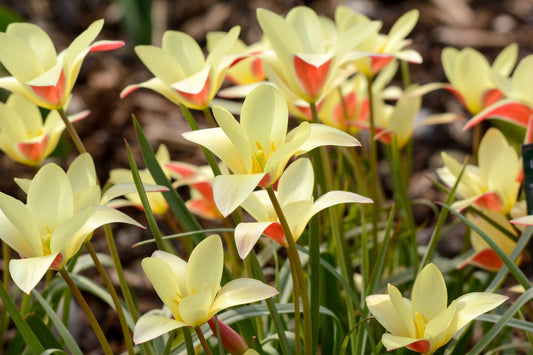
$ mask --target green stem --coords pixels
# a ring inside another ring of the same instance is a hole
[[[268,186],[266,190],[283,229],[287,243],[287,251],[291,268],[291,273],[294,269],[293,279],[295,276],[297,280],[293,280],[293,284],[298,286],[302,290],[300,297],[302,301],[304,324],[304,354],[312,354],[312,325],[309,298],[303,269],[294,238],[291,231],[283,211],[272,186]],[[295,312],[298,310],[298,300],[294,300]],[[299,316],[299,314],[295,314],[295,318]]]
[[[2,241],[2,255],[3,265],[2,282],[4,290],[9,290],[10,282],[9,273],[9,269],[10,251],[9,247],[6,243]],[[5,338],[5,333],[7,329],[9,322],[9,317],[6,306],[0,309],[0,349],[3,349]]]
[[[333,205],[328,212],[332,236],[336,246],[336,250],[341,270],[342,277],[355,289],[353,281],[353,271],[350,270],[350,263],[348,255],[347,256],[348,247],[345,240],[342,236],[340,230],[338,210]],[[317,166],[324,167],[323,171],[324,179],[324,190],[325,192],[333,190],[333,177],[330,169],[331,163],[327,151],[325,147],[319,147],[319,152]],[[354,313],[354,308],[353,304],[347,296],[345,298],[347,313],[353,315]],[[314,121],[318,122],[318,116],[316,106],[313,102],[311,105],[311,109]],[[348,319],[350,330],[355,325],[355,321],[354,317],[349,315]],[[355,334],[353,334],[354,340],[351,342],[352,350],[355,354]]]
[[[122,332],[124,336],[124,339],[128,353],[128,354],[132,355],[135,353],[133,347],[132,336],[129,330],[121,304],[119,298],[113,285],[103,266],[99,260],[96,252],[89,241],[85,242],[85,246],[91,257],[94,263],[96,268],[103,280],[106,287],[109,292],[116,310]]]
[[[212,128],[218,127],[217,123],[216,122],[210,109],[208,108],[206,108],[202,110],[202,111],[208,122]]]
[[[367,86],[367,93],[369,105],[370,142],[369,155],[369,161],[370,185],[371,196],[373,200],[373,212],[371,216],[373,238],[374,246],[378,246],[378,236],[377,229],[380,207],[381,209],[381,204],[378,187],[379,179],[377,169],[377,142],[375,138],[375,127],[374,100],[372,88],[373,84],[373,78],[369,76]]]
[[[66,270],[63,267],[59,272],[71,290],[78,303],[82,309],[95,333],[105,355],[113,355],[111,348],[99,324],[89,306],[85,300],[81,293],[71,278]]]
[[[66,127],[67,132],[71,138],[80,154],[84,153],[88,152],[87,151],[77,132],[74,128],[67,115],[63,108],[61,108],[57,110],[57,111],[62,119]]]
[[[206,355],[212,355],[212,353],[210,349],[204,336],[200,326],[194,328],[199,340]]]

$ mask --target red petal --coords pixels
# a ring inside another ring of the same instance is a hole
[[[40,142],[27,143],[23,143],[25,142],[18,143],[17,147],[19,151],[22,155],[35,162],[39,161],[47,145],[48,141],[48,135],[45,135]]]
[[[204,218],[209,219],[215,219],[222,218],[221,214],[214,203],[206,199],[198,198],[200,199],[189,200],[187,203],[187,207],[194,213]]]
[[[503,93],[498,89],[494,88],[495,89],[490,89],[486,91],[483,95],[482,99],[483,107],[485,108],[491,105],[500,100],[504,97]]]
[[[391,62],[394,58],[393,56],[385,56],[379,55],[381,56],[370,56],[371,62],[371,66],[373,74],[374,74],[378,73],[381,69]]]
[[[167,168],[177,173],[183,177],[183,178],[187,178],[192,176],[196,173],[194,169],[192,169],[189,167],[181,164],[177,164],[170,162],[165,164],[165,168]]]
[[[270,175],[269,174],[265,174],[265,175],[261,180],[258,185],[259,187],[263,187],[264,188],[269,186],[271,182],[272,179]]]
[[[499,106],[491,110],[470,120],[465,126],[462,130],[467,130],[475,125],[488,118],[497,116],[504,119],[521,126],[526,127],[530,117],[533,113],[533,109],[526,105],[518,102],[510,102]]]
[[[282,245],[282,246],[287,247],[287,242],[281,224],[276,222],[270,225],[264,230],[263,234]]]
[[[429,341],[424,339],[423,339],[410,344],[406,346],[408,349],[421,353],[429,353],[431,349],[431,345]]]
[[[63,254],[61,253],[59,253],[55,258],[51,265],[50,264],[50,269],[58,269],[61,264],[63,263],[64,259]]]
[[[90,47],[89,52],[106,51],[116,49],[121,47],[125,45],[125,41],[109,41],[103,43],[94,45]]]
[[[308,63],[303,60],[295,55],[293,61],[294,66],[296,75],[305,92],[314,99],[318,96],[317,95],[322,88],[327,78],[329,72],[332,59],[330,59],[318,67]]]
[[[252,61],[251,68],[256,80],[258,81],[262,81],[265,79],[265,75],[261,58],[257,57]]]
[[[504,264],[503,262],[496,253],[493,249],[488,248],[481,251],[474,255],[474,257],[469,260],[470,263],[477,266],[489,271],[498,271]]]
[[[64,95],[65,85],[65,77],[63,69],[62,69],[61,73],[56,84],[57,85],[43,86],[30,86],[37,95],[54,106],[59,107]]]
[[[210,88],[210,76],[208,76],[205,82],[203,87],[200,92],[194,94],[188,93],[178,90],[176,90],[184,99],[197,105],[202,107],[206,107],[208,103],[209,94]]]
[[[462,94],[454,87],[450,85],[444,85],[444,89],[452,93],[460,102],[462,106],[466,108],[467,106],[466,102]]]
[[[477,206],[491,210],[496,212],[500,212],[502,209],[502,202],[500,196],[495,192],[487,192],[476,199],[473,203]]]

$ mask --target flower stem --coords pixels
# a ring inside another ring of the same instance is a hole
[[[95,333],[105,355],[113,355],[111,348],[99,324],[89,306],[85,300],[81,293],[68,273],[63,267],[59,272],[71,290],[78,303],[84,312],[92,328]]]
[[[2,241],[2,255],[3,265],[2,282],[4,290],[9,290],[9,269],[10,251],[9,247],[6,243]],[[5,338],[5,333],[7,329],[9,322],[9,316],[6,307],[2,307],[0,310],[0,349],[3,349]]]
[[[105,285],[109,292],[113,301],[117,314],[122,332],[124,336],[124,339],[128,353],[128,354],[132,355],[135,353],[133,347],[132,336],[129,330],[121,304],[115,289],[108,275],[103,266],[99,260],[97,255],[90,241],[85,242],[85,246],[91,256],[96,268],[103,280]]]
[[[209,347],[201,329],[199,326],[194,328],[199,340],[206,355],[212,355],[212,353]]]
[[[310,303],[303,269],[294,238],[282,209],[272,186],[266,187],[266,189],[282,227],[288,244],[287,249],[291,270],[293,277],[293,284],[301,290],[300,297],[302,301],[304,324],[304,342],[305,346],[304,351],[305,354],[312,354],[312,326],[310,308]],[[295,318],[299,316],[298,300],[294,299],[295,313]]]
[[[63,108],[61,108],[57,110],[57,111],[62,119],[66,127],[66,129],[68,133],[75,145],[77,149],[80,154],[84,153],[88,152],[87,151],[81,139],[78,134],[74,128],[67,115]]]

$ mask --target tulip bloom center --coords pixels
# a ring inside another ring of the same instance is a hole
[[[65,89],[65,77],[64,70],[61,70],[61,73],[58,79],[58,81],[55,85],[45,86],[31,86],[34,92],[40,97],[56,107],[60,107],[63,97]]]
[[[275,146],[273,142],[270,142],[271,152],[265,155],[265,151],[261,145],[257,140],[255,144],[258,150],[253,153],[252,169],[252,173],[259,173],[263,172],[267,161],[275,150]]]
[[[421,313],[416,312],[414,321],[415,325],[416,334],[416,338],[423,338],[426,325],[428,324],[428,322],[425,316],[420,314]]]

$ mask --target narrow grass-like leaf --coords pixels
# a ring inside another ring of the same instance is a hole
[[[188,236],[199,235],[204,235],[208,233],[234,232],[234,228],[212,228],[210,229],[203,229],[196,231],[186,232],[177,234],[167,235],[162,237],[163,240],[169,240]],[[136,247],[153,243],[155,242],[155,239],[144,240],[139,242],[132,245],[132,247]]]
[[[510,321],[515,313],[519,311],[522,306],[533,299],[533,288],[530,288],[517,299],[503,314],[497,323],[487,332],[483,336],[475,345],[470,351],[469,354],[476,355],[481,353],[485,347],[489,345],[494,338],[501,332],[504,327],[508,326],[509,321]]]
[[[18,311],[16,307],[6,291],[2,283],[0,283],[0,299],[2,300],[3,306],[7,311],[10,315],[12,319],[24,340],[33,353],[39,354],[45,351],[44,347],[40,342],[32,330]]]
[[[170,190],[163,193],[170,208],[187,231],[198,231],[202,229],[201,226],[186,206],[184,202],[174,189],[171,183],[166,176],[158,162],[152,149],[144,134],[140,125],[137,119],[133,116],[133,121],[142,151],[143,158],[147,167],[157,184],[165,186]],[[205,235],[197,235],[192,237],[196,244],[205,238]]]
[[[517,319],[511,318],[506,322],[506,326],[519,330],[522,330],[529,333],[533,333],[533,322]],[[502,316],[498,315],[490,314],[482,314],[476,318],[476,320],[493,323],[498,323],[501,319]]]
[[[69,331],[65,326],[54,310],[50,306],[46,300],[41,296],[39,292],[34,289],[32,292],[32,294],[37,300],[43,308],[46,313],[56,328],[59,334],[64,341],[69,350],[72,355],[83,355],[83,353]]]
[[[504,263],[509,269],[511,273],[515,278],[526,290],[531,288],[531,283],[527,278],[511,259],[507,256],[495,242],[480,229],[470,221],[466,217],[460,213],[454,210],[451,206],[444,204],[441,205],[458,217],[470,228],[482,237],[489,246],[495,251],[498,256]]]

